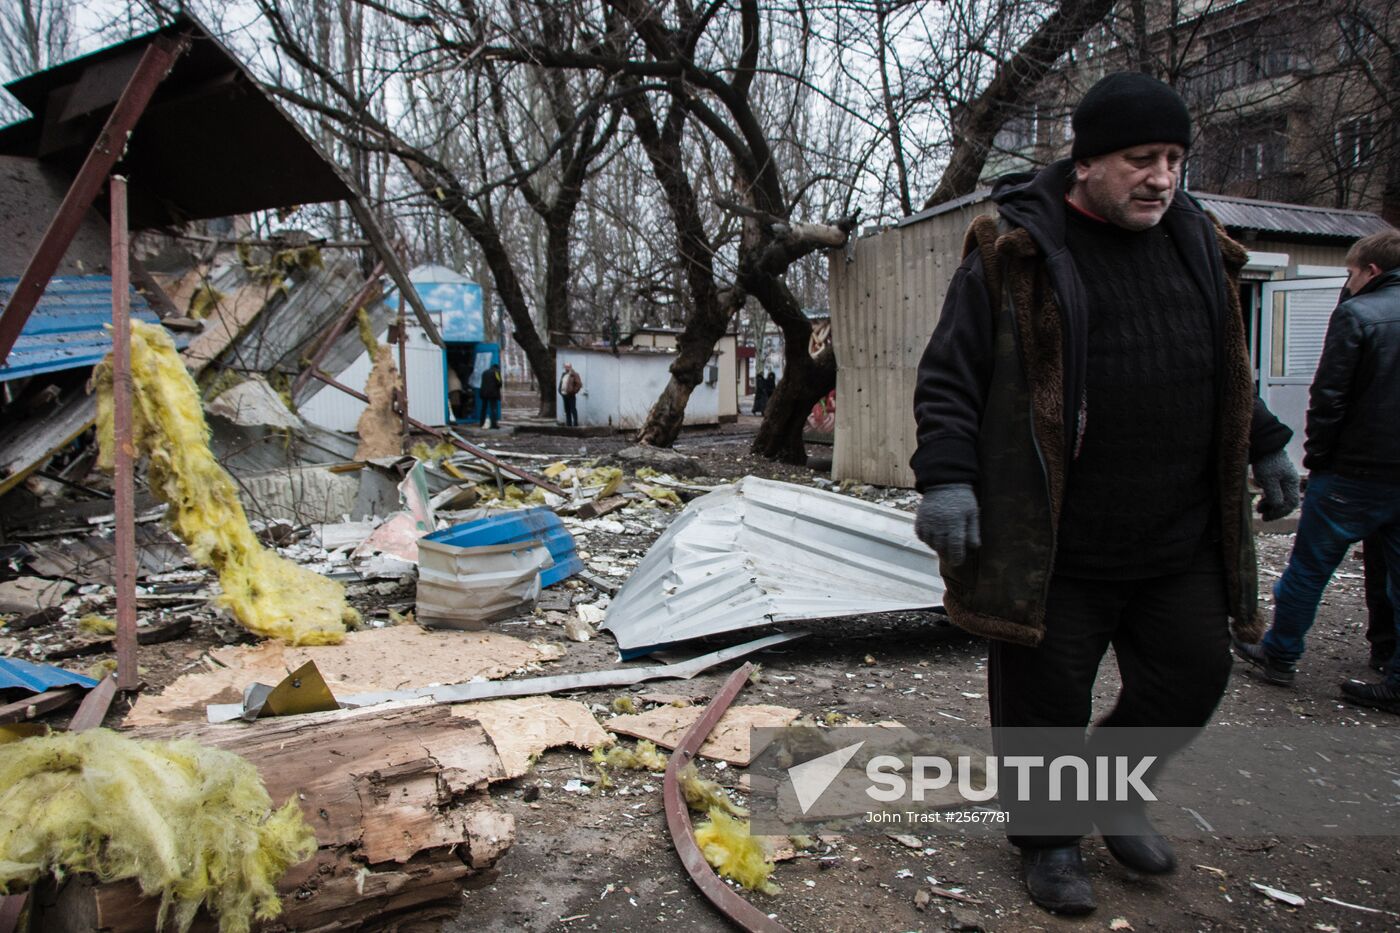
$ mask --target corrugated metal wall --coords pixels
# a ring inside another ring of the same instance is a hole
[[[983,201],[903,227],[894,227],[856,241],[849,255],[843,250],[831,253],[829,287],[833,345],[838,363],[835,443],[833,458],[833,479],[849,478],[878,485],[910,487],[914,481],[908,462],[916,446],[912,401],[918,362],[936,323],[948,282],[960,262],[965,229],[975,216],[992,212],[991,201]]]
[[[1345,265],[1345,257],[1349,247],[1325,244],[1304,244],[1259,239],[1243,244],[1252,251],[1263,252],[1286,253],[1289,257],[1289,266],[1311,266],[1340,267]]]

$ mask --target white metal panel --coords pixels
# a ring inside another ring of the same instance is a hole
[[[683,640],[791,620],[828,618],[937,606],[944,596],[937,556],[914,536],[914,515],[890,507],[826,491],[749,476],[692,501],[651,548],[610,605],[604,627],[611,631],[624,655]]]
[[[406,350],[407,386],[411,416],[429,425],[438,426],[446,424],[446,371],[443,351],[429,340],[420,327],[410,324],[408,328],[408,346]],[[298,412],[305,420],[330,430],[356,432],[359,417],[366,407],[363,402],[328,386],[311,398]],[[369,354],[363,351],[338,377],[339,382],[362,392],[371,369]]]
[[[1310,382],[1319,362],[1331,313],[1338,303],[1338,296],[1335,288],[1298,290],[1288,293],[1285,316],[1285,376],[1306,376]]]
[[[1260,324],[1261,345],[1264,349],[1260,375],[1260,393],[1271,411],[1294,432],[1286,450],[1296,463],[1301,462],[1310,387],[1322,349],[1326,328],[1345,282],[1345,278],[1274,281],[1263,284]]]

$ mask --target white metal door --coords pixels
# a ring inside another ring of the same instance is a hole
[[[1262,284],[1261,322],[1260,392],[1266,404],[1295,433],[1287,449],[1295,463],[1300,463],[1303,452],[1304,432],[1309,390],[1321,353],[1328,323],[1345,282],[1344,278],[1274,280]]]

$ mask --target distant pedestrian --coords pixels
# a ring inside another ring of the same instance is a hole
[[[1386,565],[1391,618],[1391,651],[1381,684],[1343,683],[1341,689],[1346,700],[1400,714],[1400,658],[1394,654],[1397,625],[1394,608],[1400,591],[1400,231],[1390,230],[1359,239],[1347,253],[1348,278],[1342,300],[1329,320],[1323,349],[1310,389],[1303,465],[1310,471],[1298,527],[1287,567],[1275,586],[1274,623],[1258,645],[1236,644],[1236,652],[1255,666],[1264,681],[1279,686],[1291,686],[1324,589],[1352,544],[1367,538],[1378,543]]]
[[[771,396],[772,388],[769,379],[772,375],[771,370],[759,375],[755,382],[755,391],[752,411],[753,415],[762,415]]]
[[[498,364],[494,364],[482,375],[480,393],[480,398],[482,402],[482,415],[480,425],[484,427],[488,422],[491,429],[497,429],[501,414],[501,400],[503,381]]]
[[[563,399],[566,427],[577,427],[579,423],[577,407],[577,396],[583,387],[583,380],[571,363],[564,363],[558,390]]]

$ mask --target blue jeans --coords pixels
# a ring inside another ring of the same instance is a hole
[[[1261,642],[1269,655],[1283,662],[1295,662],[1304,652],[1306,635],[1313,624],[1320,598],[1334,571],[1354,543],[1374,534],[1383,542],[1387,574],[1387,590],[1393,607],[1400,592],[1400,483],[1358,479],[1331,473],[1314,473],[1310,477],[1303,499],[1300,520],[1288,566],[1274,587],[1275,603],[1274,623]],[[1400,687],[1400,652],[1388,662],[1386,681]],[[1396,628],[1400,632],[1400,614],[1396,614]]]
[[[481,425],[484,426],[489,422],[491,427],[496,427],[500,419],[501,404],[500,399],[482,399],[482,418]]]

